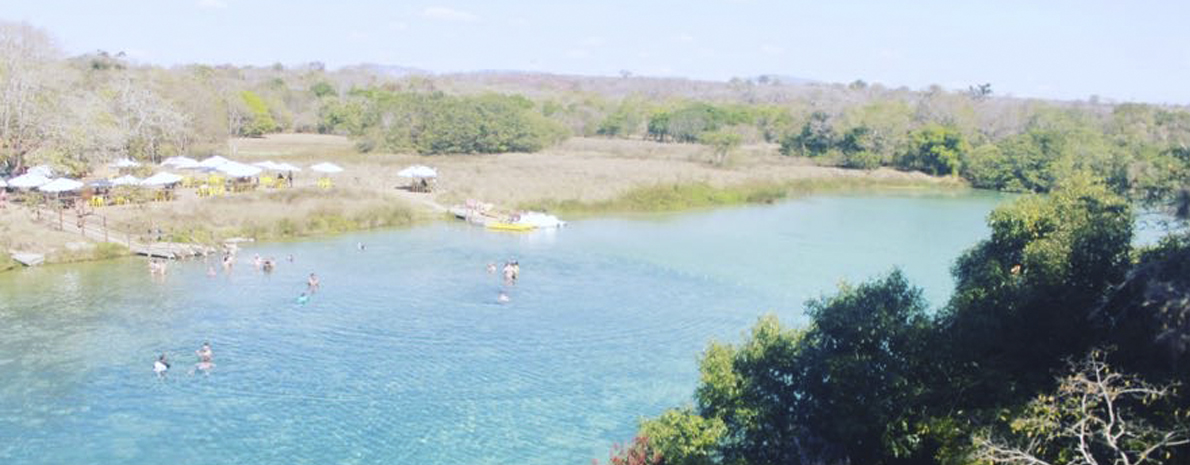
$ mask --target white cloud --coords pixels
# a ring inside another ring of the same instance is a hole
[[[432,6],[424,9],[421,16],[437,20],[446,21],[472,23],[480,20],[479,16],[465,11],[439,6]]]
[[[222,0],[198,0],[197,5],[198,7],[206,9],[224,9],[228,6],[226,2]]]
[[[780,55],[784,53],[784,48],[771,44],[765,44],[760,47],[760,49],[763,53],[771,55]]]

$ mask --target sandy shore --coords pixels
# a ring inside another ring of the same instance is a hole
[[[234,145],[236,154],[229,158],[248,163],[269,160],[306,166],[327,160],[345,167],[345,172],[331,176],[337,187],[325,191],[314,186],[318,176],[308,171],[298,173],[294,190],[264,190],[215,198],[199,198],[190,190],[182,190],[177,201],[96,209],[113,227],[139,235],[160,229],[168,239],[207,242],[231,235],[254,235],[267,238],[333,233],[348,230],[402,225],[421,219],[441,217],[434,205],[448,206],[473,199],[508,207],[534,203],[574,201],[585,203],[607,201],[632,190],[662,184],[705,183],[719,188],[750,184],[779,184],[805,180],[850,179],[862,185],[864,181],[954,185],[953,181],[891,170],[861,171],[817,166],[807,159],[779,156],[775,144],[739,147],[724,166],[712,166],[707,148],[691,144],[664,144],[642,141],[576,138],[542,152],[487,155],[420,156],[413,154],[358,153],[348,139],[334,135],[281,134],[259,139],[238,139],[218,150],[226,153]],[[77,257],[59,252],[87,246],[81,237],[52,231],[31,221],[26,210],[11,207],[0,213],[0,251],[21,250]],[[396,175],[399,170],[412,164],[424,164],[438,169],[440,176],[436,193],[415,195],[400,189],[410,181]]]

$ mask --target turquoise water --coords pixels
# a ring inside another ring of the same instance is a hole
[[[446,221],[409,229],[246,247],[233,273],[210,278],[202,262],[177,263],[164,280],[151,279],[142,260],[50,267],[0,274],[0,464],[405,463],[428,464],[584,464],[607,455],[610,444],[630,438],[638,419],[690,401],[697,379],[697,357],[710,339],[737,341],[761,313],[774,312],[789,324],[803,324],[802,302],[832,292],[841,280],[859,281],[899,266],[935,305],[948,298],[951,260],[988,233],[983,218],[1004,196],[978,192],[896,192],[812,196],[779,204],[660,216],[582,220],[558,232],[501,235]],[[505,306],[494,301],[502,285],[483,265],[513,257],[521,261],[521,277]],[[201,342],[211,341],[217,366],[211,376],[187,375]],[[295,303],[309,272],[318,272],[324,287],[303,306]],[[162,350],[169,354],[174,367],[163,382],[152,375],[152,361]],[[272,274],[257,273],[248,262],[254,252],[281,262]]]

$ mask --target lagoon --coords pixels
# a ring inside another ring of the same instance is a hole
[[[944,304],[951,290],[950,263],[988,233],[984,217],[1007,196],[975,190],[916,190],[817,194],[774,204],[662,215],[585,219],[562,230],[519,234],[492,233],[457,223],[440,222],[411,228],[245,247],[233,272],[210,278],[202,261],[177,263],[164,280],[151,279],[141,259],[50,267],[0,274],[0,462],[16,464],[260,463],[581,464],[606,457],[611,443],[630,439],[638,419],[690,401],[698,378],[697,359],[709,340],[736,341],[762,313],[775,312],[786,324],[804,324],[803,302],[833,292],[841,281],[859,282],[899,266],[935,307]],[[495,303],[502,284],[483,265],[512,258],[520,260],[522,272],[508,305]],[[187,375],[200,343],[211,341],[217,366],[211,376]],[[319,273],[324,287],[303,306],[296,302],[309,272]],[[151,374],[152,361],[161,350],[170,354],[174,367],[163,382]],[[272,274],[257,273],[249,263],[254,253],[280,260]]]

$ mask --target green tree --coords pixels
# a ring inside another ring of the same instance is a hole
[[[815,111],[803,125],[800,132],[788,134],[780,141],[780,153],[787,156],[792,155],[815,157],[825,155],[827,151],[834,147],[836,140],[835,132],[829,120],[829,115],[821,111]]]
[[[639,430],[639,435],[648,438],[648,443],[652,450],[659,453],[666,465],[711,465],[716,463],[719,442],[726,431],[726,427],[719,418],[705,418],[687,409],[669,409],[656,418],[643,421]]]
[[[244,90],[240,92],[240,96],[249,113],[249,119],[243,126],[240,131],[240,135],[250,137],[259,137],[267,133],[273,132],[279,129],[277,124],[269,110],[268,106],[262,98],[257,94],[248,90]]]
[[[726,161],[729,154],[742,143],[742,138],[739,134],[726,129],[702,133],[699,137],[699,142],[712,148],[714,156],[713,161],[715,165],[723,165]]]
[[[904,169],[921,171],[935,175],[957,175],[960,165],[960,161],[964,154],[970,150],[970,146],[956,129],[936,124],[930,124],[913,132],[910,137],[908,151],[902,155],[898,161],[898,166]]]

